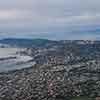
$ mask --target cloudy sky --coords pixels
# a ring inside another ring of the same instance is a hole
[[[0,38],[4,38],[15,37],[20,38],[40,38],[55,39],[59,40],[64,39],[100,39],[100,0],[0,0]]]

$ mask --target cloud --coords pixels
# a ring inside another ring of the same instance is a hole
[[[30,16],[24,16],[26,15],[25,12],[24,12],[20,10],[14,10],[16,9],[9,10],[5,9],[7,10],[4,9],[2,10],[0,10],[0,20],[9,20],[13,19],[11,20],[17,19],[26,18]]]
[[[33,24],[32,19],[32,0],[12,0],[6,1],[8,0],[2,0],[4,1],[0,1],[0,32],[5,35],[4,33],[7,33],[6,36],[9,36],[10,32],[14,35],[17,35],[18,32],[18,34],[21,33],[28,32],[26,33],[32,32],[32,22]]]

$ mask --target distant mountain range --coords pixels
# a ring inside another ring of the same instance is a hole
[[[7,47],[5,46],[10,47],[26,47],[24,48],[28,47],[26,48],[31,47],[47,47],[55,45],[60,45],[64,44],[68,45],[73,44],[83,45],[92,44],[99,44],[100,46],[100,41],[85,40],[65,40],[57,41],[45,39],[30,39],[16,38],[6,38],[1,40],[0,41],[0,48],[1,46],[4,47],[2,46]]]
[[[56,43],[57,43],[57,41],[53,41],[45,39],[25,39],[11,38],[8,38],[0,40],[0,44],[4,44],[5,46],[5,44],[10,46],[13,47],[32,47],[41,46],[39,47],[48,46],[50,43],[50,45]]]

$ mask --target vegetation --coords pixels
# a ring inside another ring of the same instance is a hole
[[[75,97],[70,100],[96,100],[94,98],[84,97]]]

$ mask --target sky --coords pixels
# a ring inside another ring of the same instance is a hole
[[[55,40],[77,39],[100,39],[100,0],[0,0],[0,38],[43,38]]]

